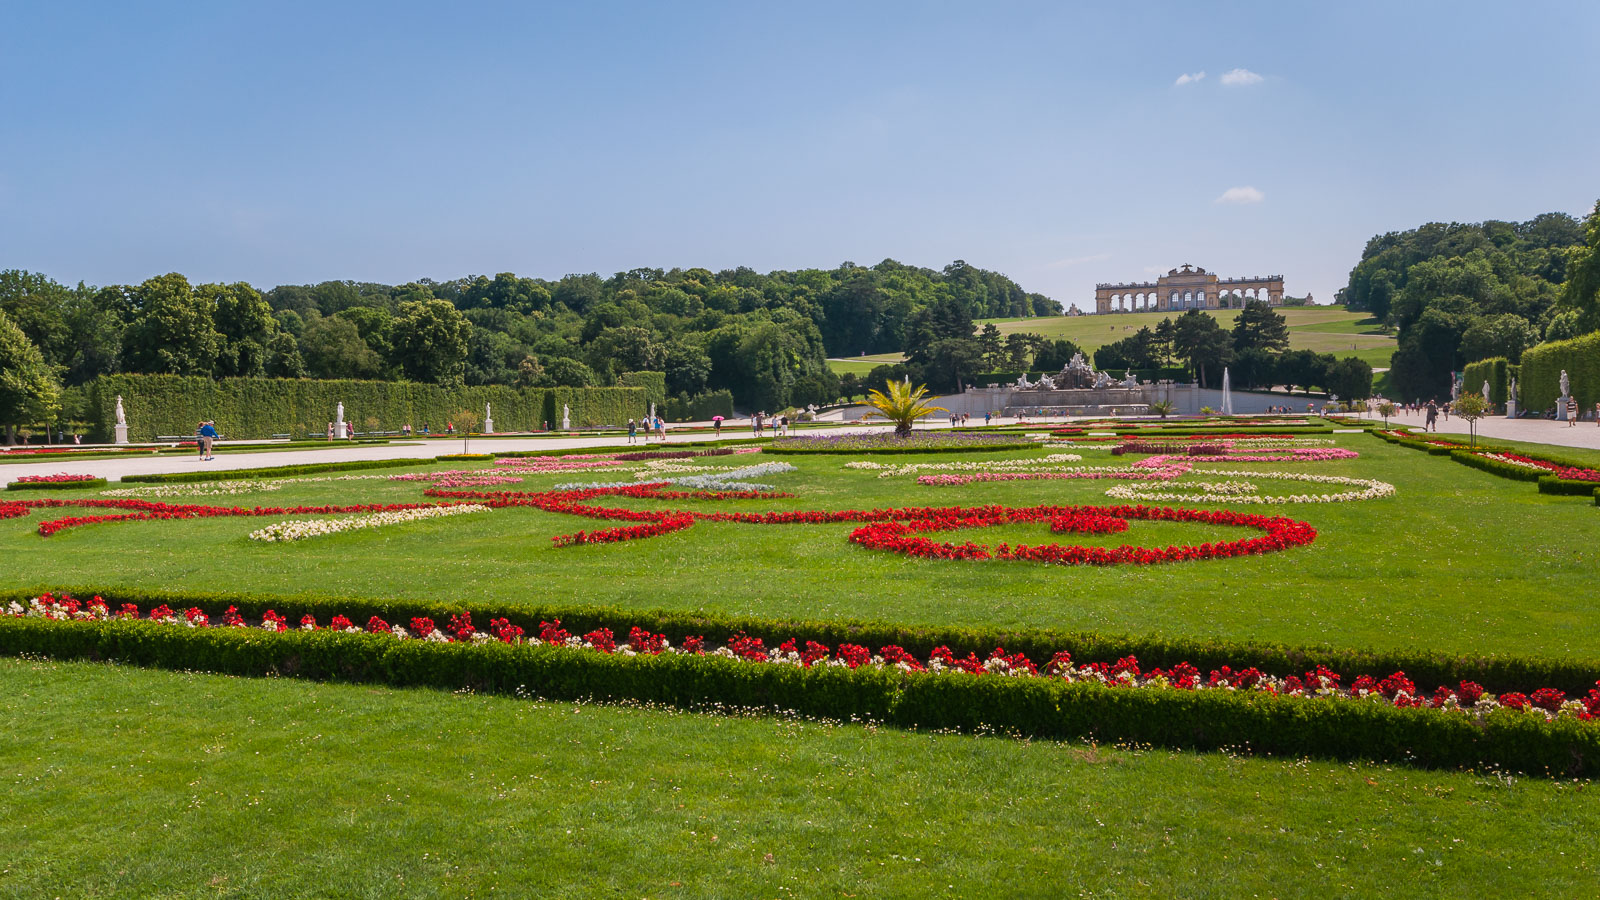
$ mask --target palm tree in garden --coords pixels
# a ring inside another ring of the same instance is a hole
[[[944,408],[929,405],[923,402],[928,393],[925,385],[912,389],[909,376],[902,382],[889,380],[886,385],[887,391],[869,390],[867,402],[875,411],[870,415],[880,416],[894,422],[896,435],[903,437],[911,433],[913,424],[917,419],[939,412],[945,412]]]

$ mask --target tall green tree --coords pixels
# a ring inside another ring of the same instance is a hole
[[[251,285],[242,282],[231,284],[208,284],[195,286],[195,295],[207,299],[214,308],[214,324],[222,339],[215,370],[216,376],[260,377],[266,374],[270,346],[279,327],[269,303]]]
[[[196,293],[183,275],[171,273],[146,280],[133,290],[133,303],[138,313],[123,335],[122,363],[127,370],[142,373],[210,376],[215,372],[224,341],[215,326],[215,299]]]
[[[1197,309],[1192,309],[1177,318],[1175,322],[1174,351],[1177,357],[1185,362],[1202,387],[1219,382],[1222,369],[1230,360],[1232,343],[1229,334],[1223,330],[1214,317]]]
[[[1584,236],[1582,244],[1570,248],[1567,255],[1566,278],[1562,299],[1567,307],[1578,310],[1585,316],[1585,324],[1591,326],[1588,330],[1600,327],[1600,200],[1595,205],[1583,222]]]
[[[1289,331],[1285,317],[1272,309],[1268,303],[1255,299],[1248,299],[1232,326],[1232,346],[1235,353],[1249,349],[1258,349],[1279,353],[1289,347]]]
[[[424,301],[409,301],[401,304],[390,331],[394,355],[391,360],[409,380],[432,383],[449,383],[462,381],[472,326],[454,305],[445,300],[432,299]]]
[[[5,426],[7,444],[15,443],[17,426],[44,422],[51,418],[59,407],[60,389],[54,368],[46,362],[39,349],[5,312],[0,311],[0,424]]]

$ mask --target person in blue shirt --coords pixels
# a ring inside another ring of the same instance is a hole
[[[199,439],[201,460],[213,460],[212,451],[215,439],[218,435],[213,422],[208,420],[201,423],[198,433]]]

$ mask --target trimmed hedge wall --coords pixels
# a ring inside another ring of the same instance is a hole
[[[669,420],[677,422],[692,421],[707,421],[718,415],[731,419],[734,414],[734,403],[732,394],[728,389],[703,393],[687,400],[680,398],[670,398],[665,405],[662,415]]]
[[[617,377],[618,386],[642,388],[645,392],[646,415],[649,403],[655,403],[659,408],[667,403],[666,377],[664,372],[638,371],[623,373]]]
[[[1591,411],[1600,399],[1600,331],[1569,340],[1539,344],[1524,352],[1519,372],[1519,387],[1524,407],[1531,411],[1541,412],[1555,405],[1559,397],[1559,377],[1562,370],[1567,370],[1573,395],[1577,400],[1581,411]]]
[[[0,653],[40,653],[63,659],[115,660],[145,666],[249,676],[277,675],[536,696],[556,700],[628,700],[692,708],[710,706],[769,710],[846,721],[870,721],[921,729],[993,730],[1025,737],[1075,739],[1205,750],[1244,747],[1254,752],[1339,759],[1371,759],[1449,768],[1491,766],[1549,776],[1592,775],[1600,761],[1600,727],[1570,719],[1552,721],[1507,709],[1490,714],[1480,724],[1463,715],[1355,701],[1293,699],[1256,692],[1133,690],[1047,679],[906,673],[890,668],[803,667],[753,663],[713,656],[623,656],[547,645],[448,644],[326,631],[270,633],[257,629],[192,629],[145,622],[63,622],[0,617]]]
[[[1505,357],[1496,357],[1468,364],[1464,369],[1462,378],[1465,389],[1475,393],[1481,393],[1483,382],[1488,381],[1490,388],[1490,401],[1501,408],[1507,401],[1508,379],[1517,375],[1520,366],[1512,365]]]
[[[442,431],[444,424],[464,409],[481,416],[486,403],[492,403],[497,431],[539,430],[545,422],[559,428],[562,404],[570,406],[573,426],[615,425],[644,414],[646,389],[637,387],[519,389],[501,386],[455,387],[403,382],[291,379],[210,378],[166,375],[116,375],[99,377],[88,385],[91,424],[103,440],[111,438],[117,395],[123,396],[131,441],[144,442],[164,434],[190,435],[201,419],[214,419],[220,432],[233,439],[259,439],[286,433],[297,439],[324,434],[339,402],[346,406],[346,418],[360,431],[399,431],[404,424],[431,425]]]
[[[1575,479],[1563,479],[1554,475],[1547,475],[1538,479],[1538,491],[1543,494],[1562,496],[1582,496],[1587,497],[1595,494],[1600,485],[1595,482]]]
[[[1145,668],[1189,662],[1203,670],[1251,666],[1277,676],[1300,675],[1323,664],[1340,673],[1348,683],[1361,673],[1380,678],[1401,670],[1425,688],[1471,679],[1496,692],[1555,687],[1577,696],[1586,693],[1600,676],[1600,658],[1545,658],[1448,654],[1408,649],[1369,651],[1317,646],[1104,634],[1047,629],[928,627],[858,620],[796,620],[552,603],[469,603],[331,596],[293,596],[44,586],[0,591],[0,605],[35,597],[49,590],[82,598],[100,594],[113,609],[122,602],[133,602],[145,611],[163,603],[177,610],[197,606],[217,620],[229,606],[236,606],[245,617],[258,619],[270,608],[294,621],[309,613],[323,623],[338,613],[362,624],[373,615],[395,624],[423,615],[442,623],[458,612],[469,611],[480,625],[500,616],[535,634],[541,621],[559,620],[573,634],[606,627],[623,636],[634,625],[665,634],[676,643],[693,634],[722,643],[741,633],[765,639],[771,647],[791,637],[802,643],[812,639],[831,646],[847,642],[879,647],[893,643],[923,657],[942,644],[960,656],[970,652],[985,656],[998,645],[1042,663],[1064,649],[1078,662],[1113,662],[1133,654]]]

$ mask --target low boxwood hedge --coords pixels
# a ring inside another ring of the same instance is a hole
[[[109,660],[145,666],[248,676],[276,675],[536,696],[556,700],[640,701],[689,708],[745,708],[922,729],[1001,732],[1019,736],[1208,750],[1221,748],[1335,759],[1369,759],[1449,768],[1487,766],[1550,776],[1590,776],[1600,761],[1600,727],[1566,718],[1553,721],[1505,709],[1479,720],[1462,715],[1348,700],[1309,700],[1252,692],[1125,689],[1047,679],[902,672],[892,668],[801,667],[748,662],[716,656],[615,656],[581,649],[525,644],[447,644],[325,631],[271,633],[258,629],[192,629],[145,622],[54,622],[31,618],[0,617],[0,652],[70,659]]]
[[[1457,462],[1509,479],[1534,482],[1539,481],[1548,474],[1543,470],[1520,466],[1483,456],[1481,451],[1471,451],[1463,449],[1451,451],[1450,457]]]
[[[282,596],[57,586],[0,591],[0,607],[14,600],[24,602],[49,590],[82,598],[99,595],[113,608],[128,601],[145,612],[163,603],[174,609],[200,608],[217,621],[230,605],[254,620],[271,608],[294,622],[308,613],[324,624],[335,614],[362,624],[375,615],[391,623],[403,623],[418,615],[445,622],[454,614],[469,610],[480,626],[492,618],[504,618],[534,634],[540,622],[558,619],[576,635],[604,627],[623,635],[634,625],[667,635],[674,643],[694,634],[721,643],[741,633],[764,639],[772,647],[789,638],[826,644],[855,643],[877,648],[893,643],[923,657],[942,644],[960,656],[970,652],[985,656],[997,646],[1043,663],[1059,651],[1069,651],[1076,662],[1111,662],[1134,655],[1146,669],[1188,662],[1205,671],[1253,666],[1276,676],[1301,675],[1323,664],[1350,680],[1362,674],[1380,678],[1401,670],[1425,688],[1474,680],[1494,692],[1554,687],[1576,696],[1587,692],[1600,676],[1600,657],[1547,658],[1442,653],[1408,649],[1370,651],[1326,646],[1105,634],[1059,630],[914,626],[861,620],[793,620],[570,604],[463,603],[334,596]]]
[[[200,470],[187,472],[128,475],[120,479],[125,483],[177,483],[264,478],[274,478],[325,472],[426,465],[434,461],[428,458],[397,458],[380,460],[363,460],[241,469],[215,470]]]
[[[1593,481],[1574,479],[1564,479],[1554,475],[1546,475],[1538,479],[1538,491],[1543,494],[1563,496],[1580,496],[1587,497],[1594,494],[1600,485]]]
[[[16,481],[6,484],[5,490],[56,490],[103,487],[107,485],[107,479],[96,477],[91,479],[62,482],[30,482]]]

